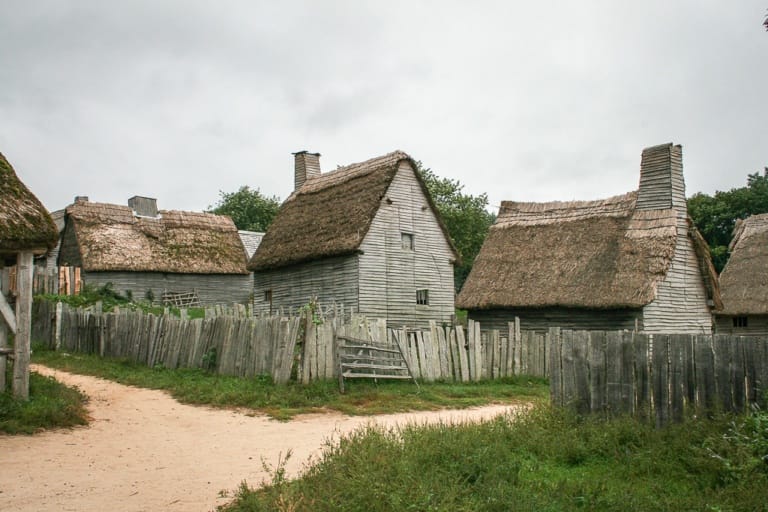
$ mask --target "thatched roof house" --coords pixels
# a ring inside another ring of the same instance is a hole
[[[717,312],[717,329],[718,333],[768,334],[768,214],[761,214],[737,221],[734,230],[733,238],[729,247],[730,257],[720,276],[720,286],[723,304],[723,310]]]
[[[429,314],[450,317],[453,312],[453,264],[458,256],[412,158],[403,152],[396,152],[321,174],[318,154],[300,152],[295,154],[295,191],[284,203],[247,267],[255,272],[255,306],[259,309],[300,306],[316,295],[325,303],[333,302],[363,313],[388,318],[393,322],[412,322]],[[423,308],[417,316],[414,312],[417,304]],[[417,289],[421,297],[417,303]]]
[[[541,203],[504,202],[457,300],[458,307],[470,310],[470,318],[504,328],[507,321],[518,315],[523,327],[540,329],[552,326],[591,329],[642,328],[647,331],[708,332],[711,328],[710,308],[720,305],[716,277],[705,242],[687,217],[682,170],[681,147],[666,144],[645,149],[642,156],[640,188],[636,191],[603,200]]]
[[[137,299],[143,298],[149,292],[158,299],[163,292],[183,293],[196,291],[203,303],[219,303],[242,302],[249,297],[245,250],[234,224],[229,217],[207,213],[165,210],[158,210],[154,199],[136,196],[129,200],[129,206],[90,202],[82,198],[66,208],[65,224],[59,256],[59,265],[81,267],[84,284],[102,285],[110,281],[118,291],[129,292]]]
[[[15,255],[21,251],[31,251],[37,254],[44,253],[54,246],[58,237],[55,225],[46,209],[41,203],[18,178],[13,168],[0,152],[0,254],[10,263],[15,260]]]

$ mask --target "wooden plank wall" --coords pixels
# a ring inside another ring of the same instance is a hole
[[[715,409],[742,413],[753,403],[765,403],[765,394],[768,389],[768,338],[679,334],[669,335],[637,333],[629,331],[560,331],[551,330],[548,339],[550,382],[553,404],[572,407],[581,413],[627,413],[651,419],[659,426],[682,419],[690,412]]]

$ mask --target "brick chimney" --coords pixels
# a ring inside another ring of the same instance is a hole
[[[157,201],[155,198],[151,198],[139,196],[134,196],[128,199],[128,205],[133,211],[135,215],[143,217],[150,217],[154,218],[158,217]]]
[[[637,209],[642,210],[668,209],[674,207],[686,208],[685,193],[685,188],[682,165],[682,146],[669,143],[661,145],[645,148],[642,153],[639,191],[637,202]]]
[[[295,186],[294,190],[297,190],[309,179],[320,176],[321,172],[319,158],[321,153],[310,153],[306,151],[300,151],[293,154],[295,158]]]

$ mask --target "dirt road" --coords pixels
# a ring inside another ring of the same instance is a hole
[[[337,414],[306,415],[284,424],[261,416],[249,416],[241,412],[180,404],[164,392],[129,387],[104,380],[37,367],[37,371],[79,388],[90,397],[89,410],[93,420],[88,427],[49,432],[34,436],[0,436],[0,510],[27,511],[209,511],[231,499],[226,496],[244,480],[255,486],[267,476],[262,470],[262,458],[273,465],[290,449],[294,453],[286,468],[294,476],[310,457],[319,453],[324,441],[372,421],[386,426],[411,422],[464,421],[490,417],[512,410],[513,406],[493,406],[470,410],[415,413],[369,417],[349,417]]]

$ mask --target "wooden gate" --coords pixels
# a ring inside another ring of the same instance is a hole
[[[353,378],[413,380],[418,388],[418,384],[412,373],[410,366],[398,342],[396,350],[393,346],[347,336],[336,336],[337,353],[339,370],[339,384],[341,392],[345,392],[344,380]]]

